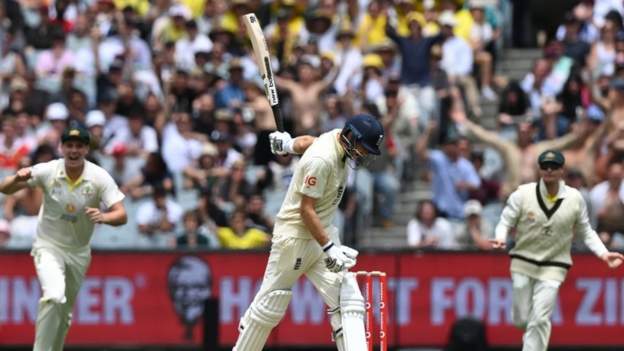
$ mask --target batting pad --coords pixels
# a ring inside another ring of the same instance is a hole
[[[347,272],[342,282],[340,293],[340,307],[342,326],[342,337],[345,351],[358,351],[367,350],[365,326],[364,322],[365,308],[365,304],[354,273]]]
[[[262,350],[271,331],[280,321],[284,315],[286,311],[292,295],[292,292],[288,290],[277,290],[269,293],[262,297],[257,303],[253,303],[245,314],[239,325],[239,336],[236,344],[232,351],[260,351]]]

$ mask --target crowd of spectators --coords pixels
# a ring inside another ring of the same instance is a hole
[[[352,171],[336,220],[347,244],[357,245],[359,235],[371,226],[393,229],[398,194],[409,184],[419,180],[430,184],[431,196],[418,204],[418,211],[403,232],[409,246],[449,249],[484,248],[505,198],[522,182],[535,180],[535,158],[540,151],[550,147],[564,149],[568,163],[568,181],[583,189],[591,205],[593,219],[606,243],[619,246],[624,202],[622,159],[624,132],[624,37],[621,2],[604,0],[582,1],[573,8],[530,72],[519,83],[495,75],[505,25],[509,26],[509,0],[70,0],[6,0],[0,3],[0,124],[0,174],[7,175],[22,167],[58,157],[59,135],[71,120],[86,125],[94,139],[89,159],[107,169],[126,195],[129,223],[120,229],[97,228],[92,242],[95,248],[210,248],[243,249],[268,247],[273,222],[293,173],[296,157],[271,155],[267,135],[276,128],[240,15],[253,11],[258,15],[271,50],[287,130],[294,135],[322,133],[340,127],[352,113],[371,113],[383,123],[386,133],[382,155],[365,168]],[[42,192],[27,189],[1,199],[0,246],[28,247],[33,240]],[[496,131],[483,128],[483,103],[499,103]]]

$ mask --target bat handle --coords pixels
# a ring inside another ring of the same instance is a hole
[[[274,105],[276,106],[271,106],[274,117],[276,124],[277,130],[281,132],[285,131],[284,130],[283,119],[281,113],[281,111],[278,105]]]

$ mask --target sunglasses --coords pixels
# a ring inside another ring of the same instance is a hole
[[[552,163],[542,163],[544,164],[540,164],[539,167],[542,170],[557,170],[561,168],[562,168],[562,166],[558,164]]]

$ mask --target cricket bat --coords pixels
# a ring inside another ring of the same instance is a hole
[[[265,94],[270,104],[278,131],[284,131],[283,121],[279,104],[278,94],[271,65],[269,49],[260,24],[255,14],[250,13],[243,16],[245,26],[253,47],[254,54],[260,71],[264,86]]]

